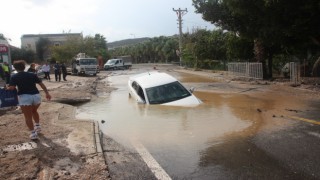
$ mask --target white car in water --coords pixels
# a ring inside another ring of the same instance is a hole
[[[129,97],[133,97],[138,103],[149,104],[156,104],[176,106],[197,106],[203,102],[193,95],[191,90],[187,90],[179,81],[170,75],[165,73],[158,72],[148,72],[136,75],[129,78],[128,85],[129,93]]]

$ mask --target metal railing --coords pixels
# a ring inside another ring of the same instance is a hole
[[[263,79],[263,72],[262,63],[253,63],[246,62],[242,63],[228,63],[228,75],[236,76],[241,77],[257,79]]]

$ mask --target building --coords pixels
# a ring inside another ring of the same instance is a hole
[[[24,49],[31,50],[36,53],[36,45],[40,38],[47,39],[48,39],[52,46],[58,46],[62,45],[70,38],[81,38],[83,37],[82,33],[65,33],[61,34],[26,34],[21,37],[21,48]],[[50,52],[49,55],[50,57]]]
[[[0,39],[0,64],[1,66],[3,63],[5,62],[9,64],[10,66],[11,64],[11,56],[10,49],[11,47],[6,39]],[[0,66],[0,68],[2,67]]]

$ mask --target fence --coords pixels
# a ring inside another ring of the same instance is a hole
[[[246,62],[244,63],[228,63],[228,74],[231,75],[241,77],[251,78],[258,79],[263,79],[263,74],[262,63],[252,63]]]

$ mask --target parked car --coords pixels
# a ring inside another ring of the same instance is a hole
[[[35,68],[37,72],[37,76],[42,79],[43,77],[44,79],[45,75],[42,69],[42,66],[40,65],[36,65],[36,68]],[[18,72],[14,69],[12,69],[12,74],[16,74]],[[25,71],[27,71],[28,70],[30,66],[28,65],[26,65]]]
[[[37,75],[39,78],[44,78],[45,77],[45,73],[43,72],[42,67],[41,65],[37,65],[36,67]]]
[[[194,106],[198,105],[203,102],[192,94],[192,90],[188,90],[176,79],[170,75],[165,73],[155,72],[147,72],[130,77],[128,81],[129,97],[133,97],[138,103],[149,104],[156,104],[178,106]]]

